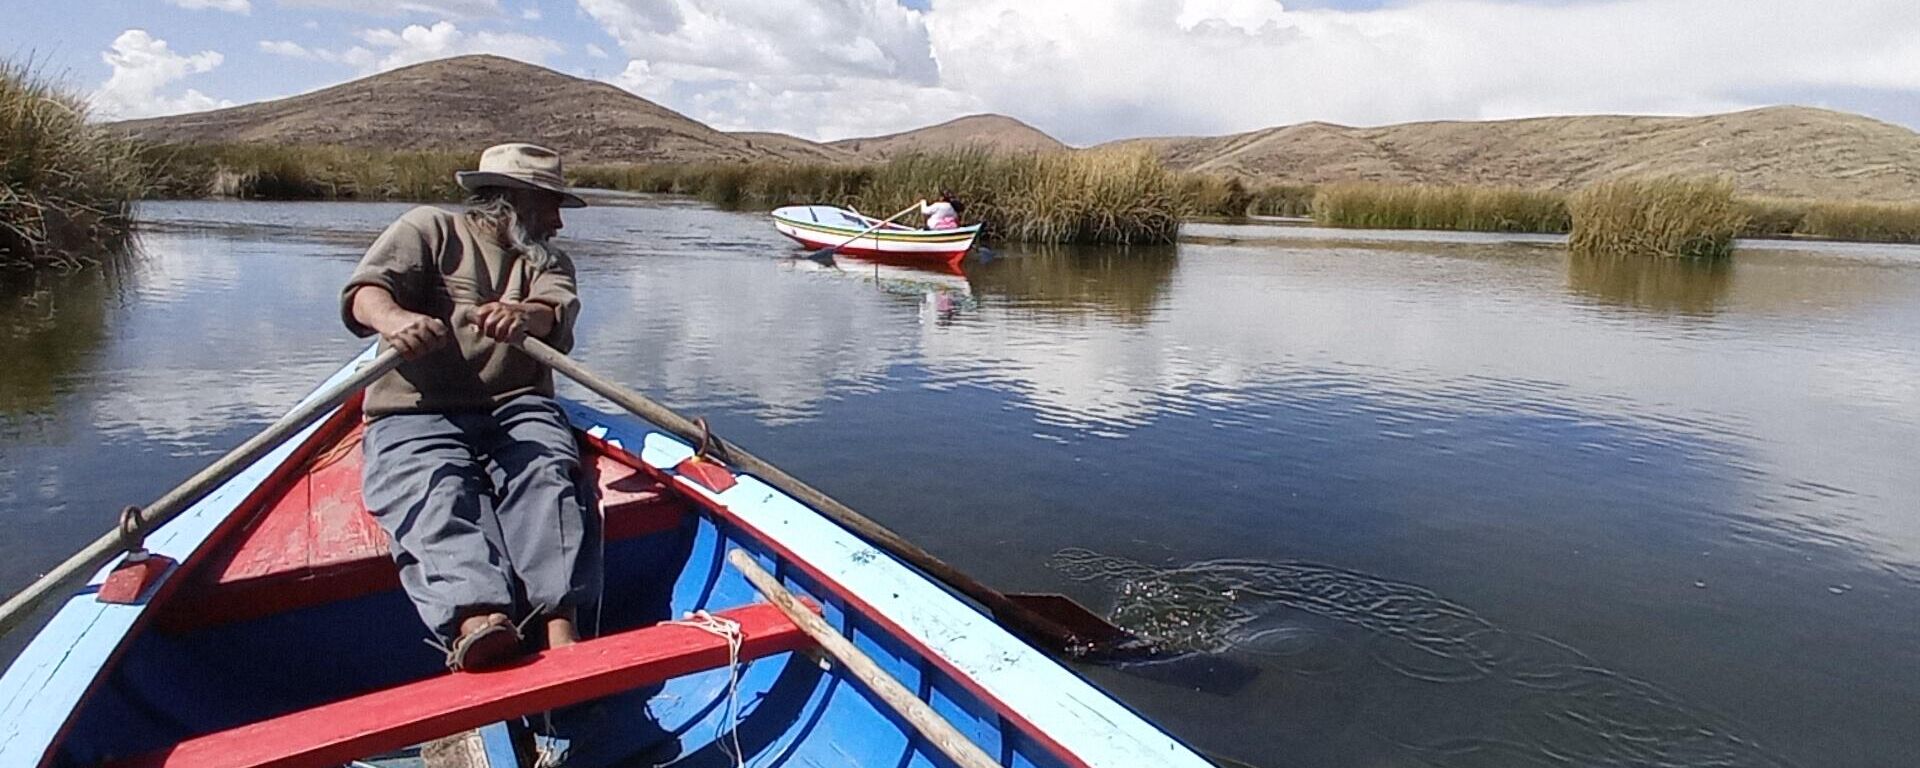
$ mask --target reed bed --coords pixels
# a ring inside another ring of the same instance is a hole
[[[131,203],[147,189],[147,174],[134,146],[89,123],[85,102],[38,75],[29,64],[0,61],[0,268],[73,268],[97,262],[125,246],[132,226]]]
[[[1313,213],[1313,203],[1319,188],[1311,184],[1282,184],[1262,185],[1254,190],[1250,213],[1264,216],[1297,217],[1310,217]]]
[[[1573,195],[1568,204],[1574,222],[1569,245],[1575,255],[1646,256],[1684,258],[1718,258],[1730,255],[1734,240],[1748,222],[1734,199],[1732,182],[1724,179],[1698,179],[1674,177],[1620,178],[1596,184]]]
[[[1737,198],[1735,202],[1746,221],[1741,233],[1741,237],[1770,238],[1792,237],[1802,233],[1810,203],[1806,201],[1766,198]]]
[[[787,204],[816,203],[854,206],[869,213],[891,212],[905,205],[952,190],[966,205],[965,219],[983,223],[989,236],[1030,242],[1131,243],[1172,242],[1182,217],[1184,197],[1174,176],[1144,151],[999,156],[979,149],[953,152],[909,155],[876,166],[781,163],[599,164],[572,168],[572,180],[578,186],[636,192],[691,195],[727,208],[769,208]],[[263,199],[451,200],[462,194],[452,180],[454,171],[470,167],[476,152],[388,152],[325,146],[190,145],[147,147],[144,156],[162,182],[152,196]]]
[[[1239,177],[1192,173],[1178,173],[1183,213],[1188,216],[1241,218],[1252,215],[1292,217],[1310,217],[1317,187],[1309,184],[1271,184],[1252,186]]]
[[[1239,177],[1188,173],[1178,175],[1182,213],[1187,216],[1201,216],[1239,218],[1248,215],[1254,202],[1254,194]]]
[[[577,186],[646,193],[690,195],[725,208],[771,208],[783,205],[826,202],[839,203],[854,198],[870,179],[871,167],[861,166],[772,162],[737,163],[710,162],[661,164],[592,164],[569,169],[570,180]]]
[[[1746,198],[1737,201],[1749,222],[1742,235],[1753,237],[1806,237],[1867,242],[1920,243],[1920,204],[1908,203]]]
[[[974,148],[949,152],[906,155],[878,165],[801,164],[769,162],[583,166],[572,174],[579,186],[638,192],[689,195],[728,208],[769,208],[791,204],[825,204],[847,206],[874,216],[887,216],[918,201],[951,192],[964,203],[964,220],[981,223],[990,237],[1027,242],[1060,243],[1111,243],[1172,242],[1187,201],[1173,176],[1148,155],[1137,153],[1101,153],[1052,155],[996,154]]]
[[[772,162],[580,165],[570,171],[579,187],[693,196],[728,209],[763,209],[804,202],[849,206],[877,216],[948,189],[968,205],[964,219],[983,223],[990,238],[1043,243],[1170,243],[1187,216],[1311,216],[1320,224],[1339,227],[1561,233],[1575,229],[1570,197],[1558,192],[1507,187],[1392,185],[1373,183],[1251,185],[1238,177],[1170,172],[1145,150],[1016,155],[970,150],[904,156],[880,165]],[[83,109],[69,98],[58,111],[88,138],[67,140],[68,153],[107,170],[81,181],[80,190],[105,190],[105,201],[74,207],[88,215],[25,216],[38,230],[23,228],[20,211],[46,211],[46,203],[19,204],[19,167],[57,154],[34,148],[7,156],[6,237],[50,238],[49,231],[125,235],[127,196],[453,201],[464,195],[451,179],[455,171],[471,167],[478,152],[384,151],[327,146],[205,145],[133,146],[85,127]],[[1664,243],[1690,224],[1738,218],[1743,237],[1801,237],[1920,243],[1920,204],[1736,198],[1707,194],[1676,179],[1582,192],[1597,226],[1582,237],[1580,248],[1602,241],[1633,247]],[[22,118],[20,105],[59,97],[22,98],[20,72],[9,75],[5,125],[10,147],[44,139],[48,117]],[[1676,246],[1685,251],[1715,252],[1723,247],[1711,238]],[[1629,236],[1616,224],[1647,228]],[[23,124],[41,132],[22,138]]]
[[[1855,241],[1920,243],[1920,204],[1907,203],[1845,202],[1816,202],[1810,206],[1799,233],[1807,236]]]
[[[478,153],[439,151],[384,151],[331,146],[278,146],[253,144],[151,145],[142,152],[158,181],[149,196],[170,198],[217,197],[270,200],[393,200],[438,201],[461,199],[463,192],[452,179],[455,171],[472,168]]]
[[[1312,215],[1316,222],[1328,226],[1355,228],[1449,230],[1495,232],[1567,232],[1571,224],[1566,198],[1558,193],[1510,187],[1391,185],[1371,183],[1344,183],[1319,187],[1312,201]]]
[[[1342,227],[1564,233],[1572,229],[1572,196],[1552,191],[1489,187],[1428,187],[1413,185],[1339,184],[1318,188],[1302,186],[1281,194],[1298,195],[1301,189],[1315,194],[1308,210],[1319,224]],[[1631,197],[1645,196],[1646,218],[1632,219],[1649,228],[1637,240],[1648,241],[1673,234],[1667,227],[1730,218],[1741,221],[1736,237],[1759,238],[1795,237],[1867,242],[1920,243],[1920,204],[1732,197],[1730,208],[1716,191],[1703,197],[1696,188],[1668,178],[1664,183],[1639,183],[1613,190],[1612,203],[1622,205]],[[1271,187],[1255,191],[1254,212],[1270,215],[1298,215],[1264,210]],[[1685,206],[1703,203],[1705,208],[1689,211]],[[1629,208],[1614,208],[1614,216]]]
[[[1174,241],[1183,215],[1183,201],[1178,179],[1149,152],[1138,150],[1041,154],[993,154],[979,149],[943,153],[907,155],[876,167],[866,187],[851,201],[869,214],[884,215],[941,190],[951,191],[965,203],[964,220],[979,222],[992,238],[1035,243],[1165,243]]]

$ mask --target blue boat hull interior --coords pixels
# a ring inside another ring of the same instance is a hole
[[[173,632],[150,621],[131,637],[75,713],[54,755],[54,766],[90,766],[160,750],[180,741],[361,694],[445,674],[441,652],[425,644],[426,629],[397,588],[233,623]],[[576,710],[590,730],[576,743],[575,765],[642,765],[733,766],[736,742],[747,766],[934,766],[950,764],[842,669],[806,653],[786,652],[744,663],[733,692],[729,667],[687,675]],[[1068,766],[1066,761],[914,648],[904,638],[776,554],[771,545],[698,504],[676,527],[607,544],[605,594],[598,610],[581,617],[584,625],[608,633],[641,627],[704,610],[713,612],[762,601],[750,584],[724,561],[729,548],[741,548],[753,554],[797,594],[820,603],[826,620],[1005,766]],[[184,588],[148,610],[159,614],[195,598]]]

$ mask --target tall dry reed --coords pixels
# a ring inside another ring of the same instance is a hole
[[[965,203],[964,221],[981,223],[991,236],[1013,241],[1041,243],[1167,243],[1176,238],[1183,213],[1179,181],[1148,152],[1133,150],[1039,154],[994,154],[972,148],[954,152],[908,155],[878,166],[855,202],[869,214],[884,215],[946,189]]]
[[[1730,255],[1734,240],[1748,221],[1733,199],[1733,186],[1730,180],[1671,177],[1636,177],[1600,182],[1577,193],[1568,201],[1574,223],[1569,243],[1575,255],[1646,256],[1692,258],[1715,258]]]
[[[1254,194],[1241,178],[1230,176],[1219,176],[1208,174],[1184,173],[1178,175],[1182,210],[1184,215],[1238,218],[1248,215],[1254,203]]]
[[[1278,183],[1263,185],[1254,189],[1251,213],[1264,216],[1303,217],[1312,216],[1313,202],[1318,192],[1318,187],[1311,184]]]
[[[628,164],[584,166],[574,171],[574,182],[582,186],[640,192],[690,195],[727,208],[768,208],[791,204],[844,205],[874,216],[887,216],[911,204],[949,191],[964,203],[963,221],[982,224],[991,237],[1028,242],[1063,243],[1123,243],[1172,242],[1186,203],[1179,181],[1150,155],[1142,152],[1031,154],[999,154],[973,148],[946,152],[910,154],[876,165],[762,162],[754,163]]]
[[[458,199],[463,193],[452,178],[455,171],[474,168],[479,153],[440,151],[384,151],[331,146],[283,146],[248,144],[150,146],[144,152],[157,180],[154,197],[225,197],[272,200],[402,200],[429,201]]]
[[[92,263],[125,245],[131,226],[131,204],[147,187],[145,168],[132,145],[89,123],[86,104],[22,63],[0,62],[0,268],[41,267],[70,268]]]
[[[808,203],[841,204],[853,198],[866,183],[871,171],[865,166],[790,163],[769,161],[749,163],[705,162],[701,163],[599,164],[570,168],[571,183],[584,187],[659,194],[680,194],[694,196],[726,208],[770,208],[784,205]]]
[[[1908,203],[1842,202],[1822,201],[1810,206],[1800,233],[1815,237],[1859,241],[1911,243],[1920,243],[1920,204]]]
[[[1553,192],[1506,187],[1391,185],[1372,183],[1348,183],[1320,186],[1311,204],[1314,221],[1327,226],[1358,228],[1448,230],[1498,232],[1566,232],[1571,224],[1564,196]]]

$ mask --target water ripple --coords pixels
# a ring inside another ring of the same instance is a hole
[[[1471,609],[1420,586],[1314,563],[1217,560],[1165,568],[1076,548],[1056,552],[1049,564],[1074,580],[1102,583],[1116,594],[1111,617],[1118,624],[1182,650],[1209,654],[1241,650],[1264,656],[1293,656],[1313,648],[1318,638],[1309,630],[1262,627],[1263,620],[1290,609],[1364,629],[1371,635],[1368,655],[1400,676],[1432,684],[1497,683],[1518,694],[1490,727],[1495,733],[1395,742],[1436,766],[1513,765],[1673,768],[1708,766],[1783,768],[1790,765],[1734,726],[1652,683],[1611,670],[1575,649],[1543,636],[1509,632]]]

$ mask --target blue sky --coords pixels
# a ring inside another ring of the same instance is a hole
[[[0,52],[33,60],[92,96],[102,116],[131,117],[193,110],[297,94],[416,61],[463,53],[492,52],[607,81],[725,130],[776,130],[819,140],[894,132],[979,112],[1009,113],[1076,145],[1140,135],[1221,134],[1309,120],[1368,125],[1427,119],[1488,119],[1557,114],[1698,114],[1782,103],[1827,106],[1920,128],[1920,17],[1911,0],[1333,0],[693,0],[70,0],[16,3],[0,33]]]

